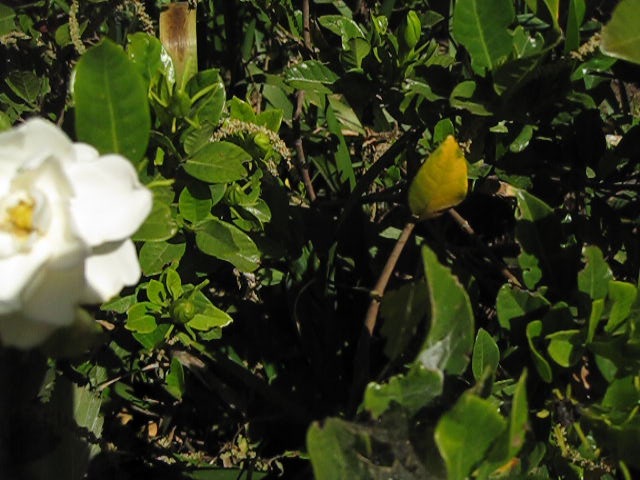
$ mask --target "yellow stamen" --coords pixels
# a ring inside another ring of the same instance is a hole
[[[33,225],[33,217],[34,205],[33,201],[28,201],[20,200],[17,205],[9,208],[7,210],[12,233],[18,236],[28,236],[34,230]]]

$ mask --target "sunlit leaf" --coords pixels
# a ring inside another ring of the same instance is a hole
[[[640,23],[640,3],[635,0],[622,0],[616,7],[609,22],[603,27],[600,45],[601,50],[608,55],[630,61],[636,63],[640,63],[640,29],[637,28]]]
[[[467,195],[467,164],[461,149],[453,136],[448,136],[445,140],[435,151],[431,153],[414,178],[409,188],[409,206],[413,214],[424,220],[438,215],[444,211],[461,203]]]

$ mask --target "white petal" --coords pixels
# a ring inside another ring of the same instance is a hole
[[[0,315],[8,314],[16,311],[22,306],[21,294],[26,285],[33,284],[41,269],[47,259],[47,252],[41,250],[27,254],[17,254],[0,260]]]
[[[93,246],[113,241],[119,241],[133,235],[148,215],[152,206],[152,196],[150,191],[140,183],[134,167],[124,158],[117,155],[107,155],[94,160],[80,161],[66,167],[76,195],[72,200],[71,208],[77,231],[86,242]]]
[[[61,159],[72,158],[73,154],[72,143],[63,131],[50,122],[39,118],[34,118],[13,129],[0,133],[0,177],[12,177],[14,172],[21,167],[28,167],[38,163],[47,157],[54,156]]]
[[[23,302],[22,309],[22,315],[31,321],[61,326],[71,325],[75,317],[76,308],[82,295],[84,287],[84,265],[80,263],[70,268],[55,268],[51,266],[46,266],[34,282],[28,285],[22,293]]]
[[[6,316],[0,316],[0,344],[24,349],[32,348],[42,343],[54,332],[57,327],[49,324],[30,321],[18,315],[8,315]]]
[[[96,249],[95,254],[90,256],[85,263],[85,269],[86,289],[82,298],[83,303],[101,303],[108,300],[120,292],[124,286],[128,286],[136,284],[140,278],[141,272],[135,247],[131,240],[127,240],[121,243],[108,244]]]

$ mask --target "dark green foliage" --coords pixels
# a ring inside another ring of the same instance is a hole
[[[163,2],[43,1],[0,3],[0,48],[4,74],[0,87],[0,129],[33,115],[47,116],[99,150],[127,154],[154,195],[153,212],[135,235],[143,274],[140,284],[92,312],[104,328],[97,346],[74,358],[50,361],[50,375],[79,397],[88,418],[75,417],[92,449],[88,478],[199,478],[261,478],[266,472],[286,478],[348,479],[631,478],[639,477],[640,395],[639,209],[640,99],[637,44],[640,8],[634,0],[623,0],[615,12],[609,2],[578,0],[312,1],[308,33],[301,3],[288,0],[204,0],[197,3],[199,71],[180,89],[159,41],[150,34]],[[469,196],[456,210],[417,225],[395,268],[371,339],[362,328],[373,288],[409,215],[406,189],[422,161],[451,133],[462,146],[469,164]],[[596,36],[609,20],[602,52]]]

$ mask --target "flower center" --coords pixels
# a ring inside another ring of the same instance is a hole
[[[11,207],[7,208],[7,216],[9,231],[13,234],[19,237],[25,237],[30,235],[34,231],[33,222],[33,217],[35,202],[30,198],[23,200],[19,200],[17,204]]]

